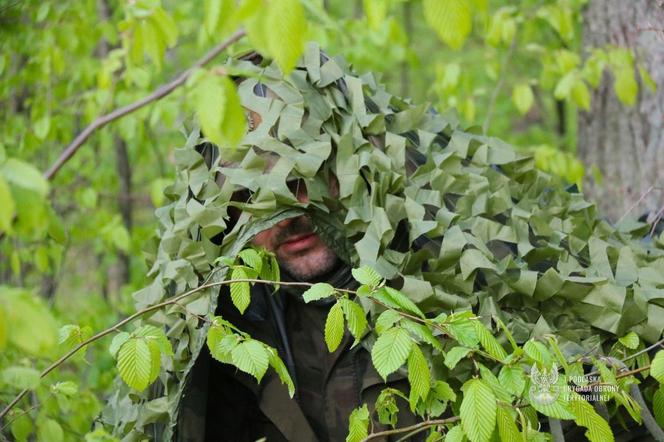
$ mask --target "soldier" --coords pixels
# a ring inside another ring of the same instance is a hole
[[[342,60],[331,60],[311,45],[299,67],[286,79],[276,67],[258,60],[238,62],[246,76],[237,80],[242,106],[247,109],[250,128],[238,150],[218,149],[193,132],[184,148],[177,151],[178,181],[166,192],[172,202],[157,213],[161,223],[160,239],[151,256],[154,284],[134,296],[141,307],[222,277],[215,269],[219,254],[233,259],[249,244],[275,253],[284,282],[325,282],[338,289],[353,290],[358,286],[350,270],[361,265],[375,269],[397,297],[364,306],[372,324],[392,303],[414,317],[431,318],[472,310],[498,335],[497,322],[505,324],[516,344],[555,334],[565,358],[607,354],[615,339],[633,329],[646,343],[660,340],[664,315],[653,291],[661,280],[663,250],[634,242],[630,238],[648,230],[648,225],[634,224],[629,232],[619,232],[596,216],[594,206],[577,193],[563,191],[529,159],[498,140],[462,131],[455,120],[388,94],[371,76],[354,76]],[[377,367],[372,352],[377,336],[371,331],[357,341],[346,331],[336,349],[329,353],[325,335],[329,316],[338,303],[333,296],[305,304],[301,287],[254,284],[248,307],[230,301],[228,288],[206,290],[204,296],[159,318],[176,342],[174,359],[149,396],[139,400],[120,390],[110,401],[105,421],[126,437],[185,440],[344,440],[351,412],[366,404],[373,433],[385,427],[379,420],[407,427],[423,417],[415,417],[423,399],[410,395],[406,371]],[[479,345],[477,335],[460,329],[436,336],[398,316],[384,328],[396,327],[409,341],[425,344],[425,365],[438,402],[436,416],[453,416],[449,406],[463,382],[479,374],[472,360],[444,364],[445,354],[461,341],[471,349]],[[213,314],[247,334],[231,343],[250,337],[265,344],[259,359],[274,349],[295,384],[295,398],[290,398],[277,362],[262,376],[237,370],[238,361],[204,347]],[[394,387],[397,412],[379,418],[373,404],[387,386]],[[529,438],[538,435],[536,424],[519,430]]]

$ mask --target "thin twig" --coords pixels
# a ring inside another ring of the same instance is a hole
[[[507,66],[511,59],[515,50],[517,37],[517,33],[515,32],[509,47],[508,51],[505,56],[502,63],[500,75],[497,84],[493,91],[488,107],[487,114],[483,126],[483,131],[484,135],[487,135],[496,101],[505,80],[506,74]]]
[[[631,359],[639,356],[642,354],[649,352],[654,349],[658,347],[663,347],[664,345],[664,339],[662,339],[648,347],[641,350],[640,351],[630,355],[622,360],[622,362],[625,362]]]
[[[643,201],[646,196],[654,189],[654,186],[650,186],[640,197],[636,202],[631,205],[628,209],[616,222],[616,224],[619,224],[623,218],[629,214],[639,203]]]
[[[397,434],[405,433],[421,429],[431,428],[430,427],[452,423],[457,421],[460,419],[457,415],[449,418],[444,419],[432,420],[425,421],[406,427],[369,434],[362,442]]]
[[[184,84],[194,71],[203,66],[213,59],[229,46],[241,38],[245,35],[245,31],[241,29],[233,34],[227,39],[212,49],[188,69],[184,71],[172,81],[161,86],[145,97],[128,105],[116,109],[109,113],[97,118],[80,133],[66,148],[59,157],[49,168],[43,175],[47,180],[51,180],[65,163],[72,157],[89,137],[97,130],[109,123],[141,108],[168,95],[177,88]]]

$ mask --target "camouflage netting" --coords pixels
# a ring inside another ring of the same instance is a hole
[[[260,115],[261,123],[245,136],[238,150],[221,149],[221,160],[241,162],[240,167],[222,167],[218,161],[210,170],[194,147],[205,141],[194,131],[183,148],[176,151],[177,179],[166,191],[170,203],[156,212],[160,222],[158,243],[152,252],[150,274],[155,282],[134,295],[139,309],[198,286],[210,273],[218,256],[235,256],[256,233],[286,218],[307,213],[326,242],[350,265],[370,265],[414,300],[425,313],[469,309],[484,317],[500,317],[519,342],[551,333],[558,335],[562,351],[570,356],[598,348],[606,339],[635,330],[646,343],[658,340],[664,328],[664,254],[658,241],[651,245],[634,239],[648,233],[648,225],[630,222],[615,228],[603,220],[581,194],[565,191],[548,175],[534,168],[533,158],[522,155],[500,140],[463,131],[453,117],[438,114],[425,105],[417,105],[387,93],[371,74],[355,76],[343,60],[322,58],[319,48],[310,45],[299,67],[286,79],[274,64],[263,68],[246,62],[232,62],[252,75],[238,86],[242,105]],[[126,439],[139,439],[151,422],[168,423],[164,440],[170,436],[186,375],[205,340],[207,325],[178,306],[152,316],[149,322],[166,325],[174,344],[175,358],[162,368],[158,388],[142,395],[121,388],[111,399],[106,417]],[[186,310],[203,316],[215,310],[218,288],[190,298]],[[291,178],[303,179],[311,202],[299,203],[286,183]],[[241,218],[218,246],[212,240],[227,229],[229,205],[243,210]],[[230,202],[232,193],[245,188],[253,195],[247,203]],[[327,185],[331,173],[339,179],[339,198],[331,198]],[[275,97],[262,97],[255,94],[257,82],[266,86]],[[265,151],[279,156],[268,174]],[[394,238],[402,233],[408,237],[406,247]],[[225,278],[224,270],[212,275],[214,282]],[[226,177],[220,188],[217,173]]]

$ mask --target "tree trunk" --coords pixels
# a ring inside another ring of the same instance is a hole
[[[129,160],[129,156],[126,143],[119,136],[115,136],[114,142],[116,155],[116,167],[118,174],[120,188],[118,194],[118,203],[124,225],[128,232],[131,232],[133,221],[132,182],[132,172]],[[125,253],[119,251],[119,269],[117,269],[117,277],[119,286],[126,284],[130,281],[130,257]]]
[[[635,68],[635,74],[639,80],[639,93],[635,106],[625,106],[619,102],[613,89],[613,79],[609,72],[605,74],[600,86],[593,94],[590,112],[579,113],[578,152],[587,169],[598,167],[603,179],[596,182],[591,172],[585,183],[585,193],[598,203],[601,214],[615,221],[625,215],[642,197],[642,202],[634,207],[628,215],[636,217],[647,212],[653,214],[659,211],[664,204],[664,0],[591,0],[584,13],[584,46],[589,48],[610,45],[631,49],[636,55],[636,63],[641,62],[657,84],[657,92],[645,89]]]

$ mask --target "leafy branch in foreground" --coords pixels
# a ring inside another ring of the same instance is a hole
[[[429,429],[429,440],[438,440],[444,436],[454,440],[488,441],[497,433],[501,439],[525,438],[529,440],[544,437],[539,430],[540,419],[551,419],[553,432],[559,420],[570,420],[587,429],[586,436],[592,441],[613,440],[613,433],[602,411],[594,408],[591,404],[614,402],[615,410],[622,408],[640,425],[642,415],[650,416],[642,397],[635,398],[636,374],[647,371],[660,385],[654,396],[656,422],[661,425],[664,415],[661,407],[664,376],[664,352],[658,352],[651,364],[646,351],[657,348],[663,341],[646,349],[635,334],[627,334],[612,346],[610,354],[623,354],[622,359],[593,356],[565,356],[555,337],[551,336],[544,342],[531,339],[520,345],[498,318],[495,332],[480,318],[468,311],[428,317],[403,293],[388,286],[376,271],[365,266],[351,271],[359,286],[356,290],[339,289],[325,283],[281,282],[275,257],[267,252],[249,249],[241,251],[236,258],[218,258],[223,267],[216,268],[200,286],[157,304],[144,308],[107,329],[82,341],[41,373],[43,378],[87,345],[113,332],[118,332],[110,346],[110,352],[117,358],[120,377],[133,389],[141,391],[157,379],[162,365],[162,357],[172,355],[172,347],[162,328],[144,325],[129,333],[119,329],[146,314],[168,306],[188,307],[182,301],[203,290],[224,285],[230,285],[230,301],[243,313],[251,303],[250,285],[257,283],[307,288],[302,295],[306,303],[332,299],[325,327],[325,340],[330,352],[337,351],[346,331],[370,352],[373,365],[383,380],[396,373],[408,381],[409,391],[384,388],[375,405],[377,421],[391,429],[374,428],[370,423],[374,418],[365,404],[351,415],[348,440],[353,442],[400,434],[412,435]],[[220,316],[195,317],[208,323],[207,343],[213,358],[231,364],[260,381],[270,366],[293,396],[294,384],[285,365],[275,349],[253,338]],[[422,422],[398,428],[398,398],[407,402],[410,410]],[[208,282],[220,268],[228,268],[230,280]],[[24,389],[1,413],[3,417],[30,389]],[[506,350],[501,341],[509,342],[511,352]],[[374,339],[365,339],[371,329]],[[595,368],[586,375],[589,363]],[[562,373],[555,368],[559,363]]]

